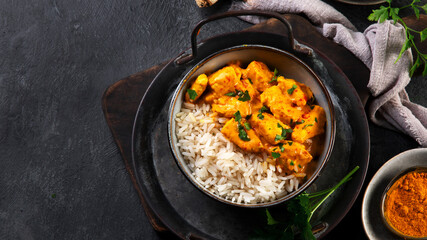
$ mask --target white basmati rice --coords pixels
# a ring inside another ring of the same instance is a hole
[[[294,175],[285,176],[275,171],[275,166],[266,162],[267,154],[258,155],[250,153],[246,153],[234,144],[224,137],[220,131],[221,125],[228,119],[211,117],[213,113],[208,104],[201,104],[197,105],[189,103],[183,103],[181,112],[177,113],[175,118],[176,124],[176,133],[179,149],[197,181],[209,191],[217,195],[222,198],[238,203],[252,204],[272,201],[289,193],[298,189],[299,181]]]

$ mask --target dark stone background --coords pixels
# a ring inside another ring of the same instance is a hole
[[[0,239],[169,239],[171,235],[159,235],[153,230],[144,213],[103,115],[101,107],[101,97],[107,87],[122,78],[172,58],[189,46],[189,35],[194,25],[205,16],[228,9],[231,1],[224,0],[213,7],[206,9],[199,9],[192,0],[167,1],[139,0],[124,0],[62,1],[58,0],[28,1],[0,0]],[[372,147],[371,160],[365,185],[381,165],[391,157],[405,150],[418,147],[417,143],[405,135],[377,127],[370,123]],[[359,199],[345,219],[327,238],[332,239],[358,239],[365,238],[360,218],[361,193]],[[328,2],[342,12],[362,31],[371,23],[366,20],[373,6],[352,6],[328,0]],[[221,33],[242,29],[251,25],[234,18],[204,27],[201,38]],[[408,86],[409,95],[416,102],[427,106],[427,78],[417,77]],[[401,6],[408,2],[392,0]]]

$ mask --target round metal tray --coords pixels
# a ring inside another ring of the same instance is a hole
[[[222,239],[244,239],[251,235],[254,229],[265,224],[264,209],[246,209],[227,205],[214,200],[203,194],[192,185],[184,176],[176,164],[169,148],[167,128],[169,106],[173,93],[181,79],[194,66],[188,65],[177,65],[172,60],[155,78],[141,101],[134,123],[132,149],[133,170],[139,187],[148,205],[154,213],[167,227],[181,238]],[[334,185],[353,168],[358,164],[360,168],[350,181],[333,194],[317,211],[312,220],[313,226],[319,223],[325,223],[329,227],[320,233],[320,237],[324,236],[339,223],[352,206],[362,186],[368,166],[370,145],[369,140],[369,131],[363,106],[353,86],[340,69],[329,60],[319,51],[314,56],[300,55],[295,54],[315,71],[320,77],[332,95],[337,120],[335,145],[330,159],[318,178],[308,190],[310,192],[326,189]],[[250,32],[242,32],[223,35],[210,39],[199,45],[199,55],[194,62],[199,62],[201,58],[226,48],[247,44],[260,44],[290,51],[283,36],[268,33]]]

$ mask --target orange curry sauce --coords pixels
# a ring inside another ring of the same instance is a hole
[[[319,155],[323,145],[323,136],[326,119],[325,113],[322,107],[313,104],[314,98],[310,89],[305,85],[292,79],[288,79],[279,75],[275,69],[274,73],[262,62],[253,61],[245,69],[241,68],[239,63],[233,63],[213,73],[208,76],[204,74],[199,75],[195,81],[187,91],[185,98],[187,102],[195,103],[202,102],[210,104],[212,111],[221,117],[230,118],[222,128],[221,132],[227,138],[245,151],[253,153],[260,153],[264,152],[268,154],[267,162],[274,164],[279,172],[297,173],[305,173],[308,164],[315,156]]]

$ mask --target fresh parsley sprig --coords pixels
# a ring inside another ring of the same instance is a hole
[[[427,15],[427,4],[423,5],[417,5],[422,0],[414,0],[409,4],[405,6],[401,7],[392,7],[391,4],[392,0],[386,0],[389,6],[382,6],[378,9],[375,10],[369,15],[368,20],[373,21],[378,21],[381,23],[390,18],[394,20],[394,23],[400,22],[405,29],[406,37],[405,42],[402,47],[396,62],[400,59],[402,55],[407,49],[411,48],[415,51],[417,56],[416,60],[410,69],[410,76],[412,77],[416,70],[424,63],[424,69],[422,75],[427,77],[427,54],[421,53],[415,44],[414,39],[414,34],[419,34],[421,42],[427,39],[427,28],[421,31],[418,31],[407,26],[406,24],[398,14],[400,10],[407,8],[412,8],[418,20],[420,15],[420,10],[425,12]]]
[[[348,173],[344,178],[333,187],[319,192],[309,194],[305,192],[299,195],[286,203],[286,212],[282,213],[286,216],[281,220],[275,219],[266,208],[267,225],[263,230],[259,229],[255,230],[255,235],[250,239],[271,239],[290,240],[294,239],[295,235],[300,234],[302,239],[307,240],[315,240],[310,222],[311,219],[314,213],[327,198],[337,189],[343,184],[349,181],[354,173],[360,168],[357,165],[353,170]]]

